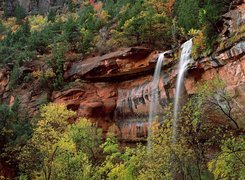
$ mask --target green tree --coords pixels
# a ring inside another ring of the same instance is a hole
[[[62,104],[61,105],[55,104],[49,104],[43,106],[40,111],[41,119],[38,121],[37,126],[33,133],[32,137],[28,143],[22,151],[20,158],[22,162],[20,166],[21,170],[27,173],[27,174],[31,174],[31,177],[41,176],[45,179],[51,179],[54,169],[54,161],[57,155],[59,147],[59,143],[68,125],[67,119],[75,115],[75,112],[66,109],[66,106]]]
[[[223,141],[223,143],[221,147],[221,152],[212,160],[208,163],[208,166],[210,170],[214,173],[215,179],[244,179],[245,177],[245,161],[244,163],[245,155],[245,139],[243,135],[239,135],[241,136],[230,138],[229,138]]]
[[[201,26],[199,26],[199,21],[197,17],[199,16],[200,5],[199,0],[176,0],[175,7],[175,13],[177,16],[178,24],[182,27],[187,31],[193,28],[193,29],[197,29]]]
[[[25,10],[23,8],[18,2],[15,8],[13,16],[14,14],[14,17],[16,17],[17,22],[21,23],[21,22],[26,16]]]
[[[166,23],[166,16],[164,12],[164,3],[161,1],[154,1],[156,0],[148,1],[141,1],[139,0],[134,3],[128,3],[123,6],[120,11],[119,15],[117,16],[118,20],[118,27],[116,31],[115,30],[115,35],[122,44],[130,45],[134,45],[147,44],[150,46],[158,45],[164,41],[168,39],[168,34],[172,35],[167,32]]]
[[[51,9],[48,14],[47,19],[48,17],[48,21],[53,22],[55,22],[56,14],[55,10],[53,9]]]
[[[225,89],[225,82],[219,78],[214,78],[213,80],[200,84],[197,86],[197,90],[203,101],[203,104],[207,106],[206,107],[213,110],[213,112],[217,111],[226,117],[228,121],[232,123],[237,129],[239,129],[239,125],[238,125],[236,117],[234,116],[232,111],[234,107],[233,107],[232,103],[232,99],[228,92]]]
[[[101,134],[101,130],[96,128],[90,121],[81,118],[77,120],[77,122],[69,125],[67,119],[75,115],[75,112],[66,109],[65,105],[51,104],[41,107],[41,118],[38,122],[32,137],[29,142],[24,148],[20,157],[22,163],[20,167],[24,174],[27,174],[29,178],[54,179],[87,179],[94,176],[97,165],[100,164],[100,159],[102,155],[100,154]]]
[[[0,40],[0,57],[2,62],[4,63],[11,62],[16,61],[14,62],[22,63],[26,61],[28,61],[33,58],[34,53],[29,49],[28,44],[28,39],[30,36],[30,26],[28,22],[29,21],[26,21],[18,28],[16,32],[13,32],[10,30],[7,31],[5,37],[1,42]]]
[[[52,88],[55,89],[62,89],[63,85],[64,85],[63,76],[63,68],[65,61],[65,53],[67,52],[68,48],[65,42],[57,40],[52,46],[52,54],[53,56],[51,60],[49,61],[48,62],[49,65],[53,70],[55,74],[55,77],[52,83]]]
[[[15,97],[14,103],[12,106],[8,106],[8,105],[4,103],[0,105],[0,114],[1,118],[0,125],[0,159],[1,163],[4,163],[9,165],[14,171],[18,172],[18,166],[20,162],[19,163],[18,157],[21,151],[22,147],[26,144],[32,133],[32,127],[29,121],[28,117],[24,116],[24,113],[22,114],[19,107],[19,101],[18,97]]]
[[[94,171],[95,171],[93,166],[92,161],[96,155],[96,151],[98,148],[98,141],[100,143],[101,135],[97,129],[93,127],[92,123],[85,119],[79,119],[76,123],[68,126],[66,131],[62,137],[57,144],[58,147],[56,156],[54,159],[54,167],[53,174],[51,179],[87,179],[93,176]],[[99,162],[93,161],[97,163]]]
[[[95,128],[91,122],[85,119],[79,119],[77,124],[74,125],[69,127],[69,133],[68,131],[69,136],[75,144],[77,152],[78,151],[80,151],[86,154],[90,158],[88,159],[92,160],[95,164],[97,160],[98,162],[99,150],[99,146],[101,142],[102,138],[102,133],[101,129],[97,129],[96,126]]]
[[[113,134],[108,133],[107,136],[106,140],[101,146],[102,150],[103,148],[103,152],[106,156],[105,159],[99,168],[97,173],[98,173],[101,178],[105,179],[110,178],[108,179],[113,179],[117,177],[113,174],[112,173],[114,168],[120,163],[121,159],[121,153],[119,149],[119,144],[118,146],[117,140],[113,135]]]

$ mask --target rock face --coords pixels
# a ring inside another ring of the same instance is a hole
[[[66,0],[18,0],[20,5],[24,8],[26,12],[31,13],[36,13],[47,14],[50,9],[51,8],[55,8],[57,9],[63,7]]]
[[[56,10],[61,8],[64,7],[64,6],[67,1],[68,0],[2,0],[4,1],[0,1],[1,4],[0,5],[1,7],[5,6],[6,12],[8,16],[12,16],[14,12],[14,10],[17,4],[18,4],[24,9],[26,13],[33,14],[46,14],[48,13],[50,9],[56,9]]]
[[[124,49],[111,53],[101,56],[86,59],[86,60],[69,64],[68,65],[68,70],[65,74],[65,78],[72,80],[79,78],[92,81],[116,81],[112,78],[114,78],[118,81],[127,80],[130,78],[134,78],[137,74],[148,73],[154,71],[154,65],[152,62],[153,59],[156,58],[156,53],[151,51],[150,49],[136,47],[134,48],[130,48]]]
[[[144,88],[145,90],[150,87],[151,74],[153,74],[157,53],[148,49],[138,47],[136,48],[129,48],[121,50],[102,56],[90,58],[84,61],[75,62],[67,66],[67,71],[64,76],[68,80],[75,80],[79,85],[78,86],[68,90],[60,92],[53,92],[52,98],[54,102],[61,103],[66,103],[69,108],[77,111],[79,116],[89,117],[93,121],[106,132],[109,126],[113,125],[116,121],[120,124],[119,129],[125,123],[120,120],[126,120],[121,117],[126,116],[137,117],[140,113],[143,118],[147,116],[149,100],[148,98],[144,99],[148,102],[140,102],[143,96],[147,96],[146,92],[139,95],[132,94],[131,99],[129,94],[132,92],[136,92],[136,89]],[[130,100],[125,103],[122,102],[127,98],[121,92],[128,92],[128,97]],[[130,105],[131,102],[135,108],[132,108],[133,112],[126,113]],[[84,82],[77,82],[76,78],[87,80]],[[164,65],[166,66],[171,64],[170,59],[169,62]],[[136,134],[132,132],[132,137]]]
[[[9,71],[5,68],[0,68],[0,96],[2,102],[12,103],[14,95],[18,95],[22,107],[28,108],[28,113],[32,115],[36,113],[39,105],[47,101],[51,101],[57,103],[65,103],[69,109],[76,111],[78,117],[86,117],[102,128],[105,134],[109,127],[113,125],[116,129],[120,138],[125,140],[132,141],[144,140],[147,136],[147,123],[151,93],[154,91],[158,93],[160,100],[157,108],[161,113],[165,105],[173,100],[175,89],[176,70],[178,61],[174,60],[171,55],[167,55],[162,68],[163,72],[159,85],[156,89],[152,89],[152,77],[159,52],[140,47],[133,47],[119,50],[102,56],[98,56],[79,61],[66,63],[64,77],[67,83],[67,87],[60,91],[55,91],[51,92],[46,89],[40,90],[39,85],[35,82],[31,84],[25,83],[11,92],[8,87]],[[245,116],[245,63],[244,59],[245,45],[244,36],[232,42],[229,46],[220,47],[210,56],[194,62],[189,66],[185,83],[186,94],[190,95],[195,94],[195,88],[197,83],[206,81],[218,76],[226,82],[226,88],[232,95],[237,112],[241,118]],[[224,15],[224,21],[223,40],[229,42],[244,23],[244,9],[242,4],[230,12]],[[23,74],[27,74],[43,68],[44,64],[39,59],[37,62],[33,62],[22,69]],[[244,126],[244,121],[239,121],[239,125]],[[23,1],[23,3],[27,3],[32,1]]]
[[[79,83],[70,89],[58,92],[53,92],[52,97],[53,102],[60,103],[65,103],[69,109],[76,111],[79,117],[86,117],[96,123],[98,127],[102,128],[105,132],[113,122],[113,115],[116,104],[117,93],[115,85],[106,84],[102,83]]]
[[[0,13],[5,7],[6,12],[8,16],[12,16],[14,12],[14,10],[17,4],[18,4],[24,9],[27,14],[46,14],[51,10],[49,9],[58,10],[62,10],[63,8],[67,8],[67,6],[68,0],[0,0]],[[95,7],[96,9],[96,2],[95,4],[93,0],[90,0],[91,5]]]
[[[224,21],[224,26],[223,31],[222,33],[228,37],[237,32],[242,24],[243,26],[245,22],[245,12],[244,14],[245,9],[245,5],[243,0],[240,1],[241,5],[237,6],[236,7],[235,9],[231,10],[227,13],[222,16]]]

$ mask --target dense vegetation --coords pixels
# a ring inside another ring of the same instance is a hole
[[[102,131],[94,126],[91,122],[83,118],[78,119],[75,124],[69,124],[68,119],[73,118],[75,112],[66,109],[66,105],[51,104],[43,105],[40,110],[40,115],[31,121],[25,121],[26,119],[18,114],[18,102],[16,101],[10,109],[7,105],[1,105],[0,110],[1,116],[5,119],[1,125],[1,159],[16,168],[17,174],[21,179],[150,179],[171,179],[181,177],[181,179],[245,179],[245,167],[244,163],[245,153],[245,143],[242,129],[236,123],[233,113],[226,117],[230,109],[218,106],[219,100],[217,96],[226,98],[224,104],[228,105],[231,99],[227,93],[223,90],[224,84],[220,79],[215,80],[199,85],[197,89],[198,93],[187,101],[183,107],[179,116],[181,125],[178,131],[178,141],[173,142],[172,135],[173,131],[172,126],[173,117],[171,104],[167,106],[164,112],[165,122],[155,122],[151,128],[153,132],[149,138],[151,142],[151,149],[139,144],[136,148],[120,147],[120,146],[114,133],[115,129],[113,125],[109,130],[106,139],[102,139]],[[210,109],[217,109],[212,113],[226,120],[226,122],[220,123],[210,121],[209,113]]]
[[[102,131],[88,120],[83,118],[79,119],[73,124],[69,124],[69,119],[74,118],[75,113],[64,106],[45,102],[36,117],[31,118],[24,115],[25,113],[19,109],[19,104],[17,96],[12,106],[0,104],[0,161],[5,166],[15,170],[15,176],[21,179],[159,179],[227,179],[245,179],[245,141],[242,129],[237,124],[237,117],[234,117],[229,108],[231,98],[224,90],[223,83],[216,79],[198,87],[198,93],[186,102],[179,115],[181,126],[179,133],[178,141],[173,143],[172,136],[172,105],[166,106],[165,123],[157,122],[152,126],[151,150],[140,144],[135,148],[121,147],[114,133],[115,129],[111,127],[106,138],[102,138]],[[103,54],[121,47],[141,45],[155,49],[168,49],[178,47],[181,43],[189,38],[194,37],[193,57],[196,59],[213,51],[218,35],[217,23],[221,15],[229,9],[230,0],[110,0],[99,2],[95,8],[86,1],[73,0],[67,2],[67,7],[61,15],[51,9],[47,16],[39,15],[27,15],[20,5],[16,6],[13,16],[5,15],[4,19],[0,20],[0,64],[10,66],[11,70],[9,86],[10,90],[15,88],[23,82],[38,79],[44,88],[55,90],[64,88],[63,71],[67,53],[74,53],[78,56],[84,57],[91,53]],[[39,57],[45,57],[46,70],[37,71],[23,77],[19,68],[26,63],[35,60]],[[210,108],[216,114],[227,121],[223,123],[211,123],[209,115]],[[219,106],[220,98],[225,106]]]

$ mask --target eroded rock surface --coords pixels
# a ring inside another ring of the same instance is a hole
[[[154,65],[150,62],[157,57],[156,52],[153,52],[149,49],[136,47],[134,48],[129,48],[110,53],[102,56],[98,56],[94,57],[81,61],[70,64],[66,73],[65,74],[65,79],[73,79],[80,78],[93,81],[113,81],[112,77],[115,78],[114,81],[122,79],[122,78],[127,79],[130,75],[141,74],[144,72],[149,73],[149,71],[154,71]]]

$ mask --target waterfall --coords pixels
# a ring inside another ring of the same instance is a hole
[[[181,47],[182,49],[179,63],[178,70],[178,74],[176,84],[176,88],[174,104],[174,113],[173,132],[173,140],[175,141],[177,140],[178,132],[178,114],[180,106],[180,102],[181,94],[183,90],[184,80],[185,73],[189,63],[191,59],[191,54],[192,44],[192,39],[190,39],[190,40],[184,43]]]
[[[162,66],[164,61],[164,55],[170,51],[166,51],[166,52],[159,54],[159,55],[156,66],[154,73],[153,79],[151,83],[151,90],[150,95],[151,93],[151,99],[149,109],[148,127],[148,137],[150,137],[151,131],[151,129],[152,123],[154,119],[157,114],[157,107],[160,102],[159,103],[160,99],[159,96],[159,92],[158,88],[160,79]],[[150,149],[150,141],[148,138],[147,145],[148,149]]]

